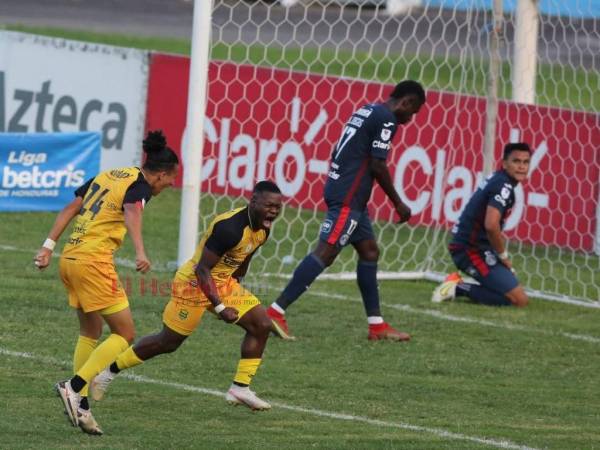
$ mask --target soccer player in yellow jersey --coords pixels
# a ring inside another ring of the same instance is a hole
[[[59,213],[47,238],[34,260],[37,267],[44,270],[49,264],[55,244],[69,223],[76,217],[72,232],[60,258],[60,276],[68,292],[69,305],[77,311],[80,333],[75,349],[73,363],[75,376],[69,380],[59,382],[55,386],[73,426],[79,426],[85,433],[98,435],[103,434],[91,413],[87,396],[87,384],[133,342],[135,330],[127,297],[121,286],[113,261],[113,254],[121,245],[126,232],[131,236],[136,252],[136,270],[146,274],[151,265],[145,251],[142,235],[142,213],[146,203],[168,186],[172,186],[178,171],[178,157],[166,144],[166,140],[161,131],[149,132],[143,143],[146,158],[142,168],[132,167],[114,169],[103,172],[88,181],[75,191],[75,199]],[[98,341],[102,333],[103,320],[109,325],[111,335],[98,345]]]
[[[245,274],[251,259],[258,248],[267,240],[272,223],[279,214],[282,206],[282,196],[278,186],[269,181],[261,181],[255,185],[250,203],[246,207],[238,208],[217,216],[210,225],[191,259],[178,270],[173,281],[172,296],[163,313],[164,328],[159,333],[144,337],[117,357],[116,361],[104,370],[93,380],[91,388],[93,398],[100,401],[113,377],[120,371],[140,364],[158,355],[175,351],[197,327],[206,308],[211,310],[227,323],[235,323],[246,331],[241,347],[241,357],[233,382],[226,395],[227,402],[234,404],[243,404],[254,410],[267,410],[271,405],[258,397],[249,387],[252,378],[258,370],[271,327],[271,321],[257,298],[238,282]]]

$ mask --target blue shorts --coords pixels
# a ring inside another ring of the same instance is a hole
[[[504,295],[519,285],[519,282],[514,274],[510,269],[500,262],[496,252],[490,249],[480,249],[452,244],[449,247],[450,254],[456,267],[476,280],[483,286],[493,291],[500,293]]]
[[[319,236],[320,240],[334,246],[342,247],[350,243],[354,243],[375,238],[371,223],[366,209],[362,211],[351,210],[348,206],[343,206],[339,207],[329,207],[326,218],[321,227]]]

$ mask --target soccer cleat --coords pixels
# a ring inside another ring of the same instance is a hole
[[[81,398],[80,394],[73,391],[70,384],[70,380],[65,380],[55,384],[55,389],[62,401],[67,415],[72,425],[75,427],[78,425],[78,420],[77,413],[79,406]]]
[[[277,336],[284,340],[295,340],[296,338],[289,334],[289,330],[285,316],[274,309],[274,308],[270,307],[266,310],[268,316],[271,320],[272,324],[272,332]]]
[[[244,404],[253,410],[267,410],[271,409],[271,405],[257,396],[256,393],[249,389],[249,387],[244,387],[233,384],[232,385],[226,394],[226,401],[235,406]]]
[[[449,274],[448,274],[444,280],[445,282],[448,281],[455,281],[458,283],[464,282],[459,272],[454,272]]]
[[[373,325],[369,325],[368,340],[380,340],[403,341],[409,341],[411,338],[409,334],[396,330],[387,323],[383,322],[384,323]]]
[[[94,418],[90,410],[84,410],[80,408],[77,412],[78,424],[82,431],[87,434],[94,435],[102,435],[103,433],[98,424]]]
[[[450,301],[454,299],[456,291],[456,287],[462,280],[459,274],[457,272],[449,274],[445,279],[444,282],[439,285],[434,291],[431,298],[432,302],[436,303],[440,303],[446,301]]]
[[[116,375],[107,367],[94,378],[91,383],[90,387],[92,398],[96,401],[101,401],[103,398],[110,383]]]

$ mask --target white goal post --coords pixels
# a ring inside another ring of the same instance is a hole
[[[520,140],[528,141],[534,150],[529,181],[517,190],[517,203],[506,225],[510,251],[521,281],[537,297],[595,306],[600,303],[600,177],[599,60],[591,48],[599,43],[599,23],[590,0],[583,0],[571,13],[563,3],[559,14],[537,9],[535,0],[518,0],[516,11],[504,9],[498,31],[497,118],[487,116],[490,54],[487,39],[494,30],[493,11],[464,6],[464,2],[411,3],[399,16],[386,13],[385,3],[320,1],[276,2],[232,0],[213,0],[211,54],[208,66],[207,106],[204,127],[205,144],[202,158],[200,232],[216,213],[246,201],[255,182],[267,178],[279,183],[286,197],[286,210],[274,227],[270,243],[254,258],[253,272],[288,277],[302,257],[314,247],[324,215],[322,192],[329,155],[351,113],[363,103],[384,100],[394,84],[408,78],[421,82],[428,92],[428,102],[412,123],[399,129],[389,160],[394,185],[415,214],[408,225],[396,225],[390,204],[377,186],[369,206],[381,252],[381,278],[416,278],[438,280],[453,267],[446,250],[448,231],[483,174],[485,122],[491,119],[496,129],[490,139],[495,169],[504,143]],[[356,264],[353,253],[346,249],[324,276],[339,279],[351,276]]]

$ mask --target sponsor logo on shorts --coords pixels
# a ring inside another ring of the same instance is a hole
[[[466,273],[471,276],[474,277],[478,275],[478,271],[473,266],[469,266],[466,270]]]
[[[345,234],[341,236],[339,240],[340,245],[342,245],[342,246],[346,245],[349,239],[349,235],[347,234]]]
[[[321,232],[327,234],[331,231],[332,223],[332,221],[330,220],[325,220],[321,226]]]
[[[182,320],[186,320],[189,314],[189,311],[185,309],[180,309],[178,315],[181,321]]]
[[[497,263],[497,259],[495,255],[490,251],[485,251],[484,256],[485,254],[485,261],[487,265],[492,266],[496,265]]]

